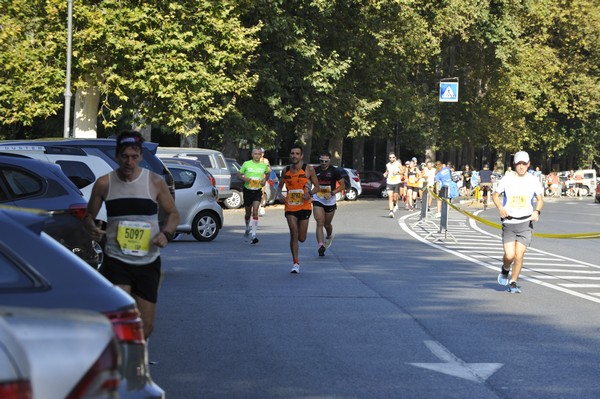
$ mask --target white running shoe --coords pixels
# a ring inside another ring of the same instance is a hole
[[[264,216],[265,214],[265,208],[261,206],[260,208],[259,206],[259,216]]]
[[[389,215],[387,215],[391,218],[394,218],[394,214],[393,211],[390,211]]]
[[[393,208],[392,212],[396,212],[398,210],[398,206],[396,203]]]
[[[297,264],[294,264],[290,272],[290,273],[297,274],[299,273],[299,268],[300,268],[299,264],[295,263]]]
[[[334,234],[332,233],[331,237],[327,238],[325,238],[324,243],[324,247],[327,249],[331,246],[334,238]]]

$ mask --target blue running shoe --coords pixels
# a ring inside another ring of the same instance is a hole
[[[515,281],[512,281],[508,286],[507,291],[512,294],[513,293],[521,293],[520,287],[518,286],[517,285]]]
[[[501,273],[498,276],[498,283],[503,286],[507,286],[509,282],[508,277],[508,273],[510,272],[506,270],[502,267]]]

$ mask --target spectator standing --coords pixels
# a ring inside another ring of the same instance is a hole
[[[581,194],[583,187],[583,173],[582,171],[578,171],[574,174],[575,190],[575,194],[581,201],[583,198]]]
[[[448,161],[441,169],[436,175],[435,179],[438,189],[439,197],[444,198],[448,198],[448,191],[450,186],[452,182],[452,162]],[[436,217],[441,217],[442,200],[438,199],[437,202],[437,213]]]
[[[463,195],[467,197],[471,196],[472,185],[471,180],[472,175],[472,171],[469,164],[466,164],[462,173],[462,187]]]
[[[424,170],[424,174],[426,179],[426,189],[433,191],[435,186],[435,180],[436,170],[434,169],[433,164],[431,161],[427,161],[426,166]],[[428,208],[428,212],[430,209],[433,196],[429,192],[427,198],[428,202],[427,206]]]

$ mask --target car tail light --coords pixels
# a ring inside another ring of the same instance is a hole
[[[352,179],[356,182],[358,182],[359,184],[360,180],[358,177],[353,177]]]
[[[83,377],[67,397],[67,399],[79,399],[91,397],[109,397],[110,393],[114,393],[117,389],[120,382],[120,377],[118,372],[119,362],[119,355],[116,342],[112,339],[103,352],[94,364]]]
[[[137,309],[131,309],[123,311],[104,313],[112,323],[115,334],[118,339],[123,342],[137,344],[145,344],[142,321],[139,313]]]
[[[82,220],[85,215],[87,210],[87,206],[84,204],[74,204],[76,205],[71,205],[69,208],[69,213],[81,220]]]
[[[213,187],[216,187],[216,179],[212,176],[209,177],[211,183]]]
[[[31,385],[29,381],[14,381],[12,382],[8,382],[0,383],[0,398],[5,399],[32,399],[33,397]]]

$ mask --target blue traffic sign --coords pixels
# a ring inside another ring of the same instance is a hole
[[[458,93],[459,89],[458,82],[440,82],[439,99],[440,102],[458,102]]]

